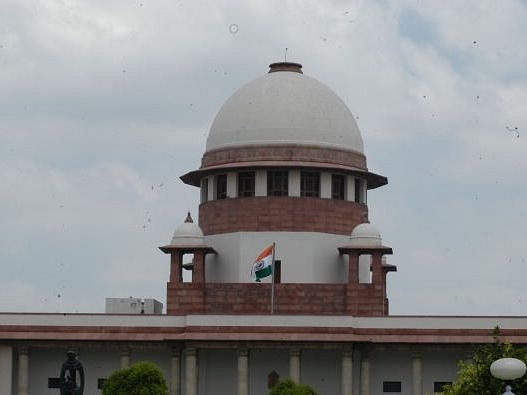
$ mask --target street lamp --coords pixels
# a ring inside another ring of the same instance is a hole
[[[526,364],[522,361],[518,359],[514,358],[502,358],[493,362],[490,367],[490,371],[493,377],[500,379],[508,381],[516,379],[521,377],[525,374],[527,369]],[[503,394],[510,395],[514,395],[511,390],[511,385],[506,385],[506,392]]]

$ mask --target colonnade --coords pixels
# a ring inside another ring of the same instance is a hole
[[[171,349],[169,372],[170,395],[198,395],[199,384],[198,370],[199,348],[192,346],[188,346],[184,348],[176,347]],[[351,346],[340,351],[341,378],[340,387],[340,395],[372,395],[371,380],[371,364],[368,349],[355,353]],[[16,395],[29,395],[29,370],[30,354],[28,346],[18,346],[16,350]],[[237,348],[237,395],[250,395],[250,386],[249,351],[247,347]],[[412,372],[411,395],[422,395],[423,382],[422,377],[422,358],[419,352],[413,352],[411,356],[411,368]],[[297,382],[301,382],[301,361],[302,349],[298,347],[289,348],[289,378]],[[119,355],[121,368],[129,367],[130,362],[130,348],[122,348]],[[354,394],[354,359],[358,354],[358,367],[359,377],[358,394]]]

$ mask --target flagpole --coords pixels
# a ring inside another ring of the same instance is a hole
[[[271,278],[272,276],[271,295],[271,314],[275,313],[274,312],[274,297],[275,277],[275,242],[273,242],[272,264],[272,271]]]

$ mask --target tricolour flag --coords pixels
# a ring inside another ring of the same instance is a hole
[[[274,253],[274,245],[271,245],[263,250],[254,261],[251,273],[253,280],[259,282],[261,278],[269,277],[272,273],[272,268]]]

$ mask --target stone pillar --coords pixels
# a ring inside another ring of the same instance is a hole
[[[360,382],[360,395],[370,395],[370,360],[368,355],[363,355],[361,359]]]
[[[206,254],[204,250],[197,249],[194,253],[193,263],[192,276],[192,282],[194,283],[205,284],[205,256]]]
[[[372,283],[376,285],[381,285],[382,287],[383,281],[383,277],[384,279],[382,268],[382,254],[379,252],[375,251],[372,255]]]
[[[353,385],[353,367],[352,350],[348,349],[342,352],[341,383],[341,395],[352,395]]]
[[[29,379],[29,358],[28,347],[20,346],[18,349],[18,390],[17,395],[29,395],[28,389]]]
[[[128,348],[123,348],[122,350],[121,348],[120,359],[120,367],[121,369],[128,368],[130,365],[130,349]]]
[[[187,348],[185,351],[185,395],[197,395],[198,385],[197,357],[197,350],[194,348]]]
[[[181,387],[180,375],[181,365],[181,349],[175,346],[172,350],[170,370],[170,395],[180,395]]]
[[[0,366],[2,367],[0,370],[0,389],[7,394],[12,394],[13,376],[13,347],[5,345],[0,345]]]
[[[420,353],[413,353],[412,356],[412,395],[422,395],[422,361]]]
[[[249,395],[249,366],[248,349],[238,349],[238,362],[237,366],[238,376],[238,395]]]
[[[359,283],[358,267],[359,263],[359,256],[357,252],[350,252],[349,255],[349,261],[348,280],[348,284],[350,284],[355,285]]]
[[[298,349],[294,349],[289,351],[289,378],[298,383],[300,382],[300,350]]]

